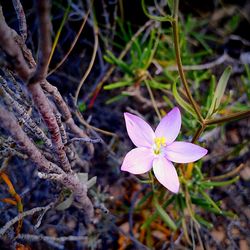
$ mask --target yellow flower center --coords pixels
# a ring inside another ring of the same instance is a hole
[[[153,149],[154,149],[154,153],[158,155],[159,153],[160,155],[161,149],[161,148],[166,146],[166,138],[164,137],[158,137],[154,139],[154,144],[155,142]]]

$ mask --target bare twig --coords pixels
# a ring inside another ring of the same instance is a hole
[[[33,162],[40,168],[44,171],[47,172],[59,173],[59,174],[63,172],[60,168],[55,165],[47,160],[30,140],[26,133],[22,130],[14,116],[4,108],[0,106],[0,119],[1,121],[0,126],[5,129],[9,132],[16,142],[30,157]]]
[[[35,136],[43,141],[47,147],[51,149],[52,147],[52,143],[51,141],[45,134],[36,124],[32,119],[30,116],[23,107],[22,105],[21,105],[16,101],[6,92],[4,88],[1,87],[1,83],[0,86],[0,90],[2,90],[3,98],[7,105],[7,106],[12,107],[14,108],[19,116],[23,121],[26,126],[30,129]],[[1,76],[0,77],[0,81],[5,81]]]
[[[27,25],[24,11],[21,3],[20,0],[12,0],[13,6],[16,12],[17,17],[18,21],[19,29],[20,34],[23,39],[23,41],[26,41],[27,37]]]
[[[103,141],[99,138],[93,139],[92,139],[88,137],[86,138],[73,138],[69,140],[67,144],[69,144],[74,142],[78,142],[93,143],[99,143]]]
[[[57,242],[74,241],[79,241],[86,240],[87,238],[87,236],[69,236],[59,237],[55,237],[40,235],[22,234],[21,234],[16,238],[29,241],[41,241],[41,240],[46,242],[47,240],[51,240]]]
[[[50,33],[51,31],[50,10],[50,1],[48,0],[38,0],[36,1],[37,7],[37,11],[39,23],[39,55],[38,62],[36,70],[34,74],[30,79],[28,84],[35,84],[45,79],[47,75],[48,68],[48,64],[51,48],[51,37]]]
[[[0,230],[0,237],[1,237],[6,233],[8,229],[12,226],[18,221],[21,219],[22,219],[27,216],[33,215],[41,211],[46,211],[50,209],[54,206],[54,201],[46,206],[42,207],[37,207],[32,209],[19,214],[15,217],[6,223]]]
[[[66,154],[64,150],[64,145],[63,145],[59,127],[55,116],[46,96],[45,95],[40,85],[41,84],[32,84],[28,86],[28,88],[32,95],[35,104],[41,115],[51,134],[52,141],[54,146],[55,146],[55,150],[59,159],[60,165],[66,172],[72,172],[72,170]]]
[[[0,42],[0,46],[3,50],[9,57],[10,61],[10,66],[12,66],[22,79],[27,80],[32,72],[33,70],[30,68],[25,59],[20,48],[17,43],[18,34],[6,24],[4,16],[3,15],[2,8],[0,5],[0,38],[1,36]]]
[[[65,145],[67,142],[67,135],[64,127],[62,122],[60,113],[57,112],[55,115],[57,122],[57,123],[59,127],[60,132],[62,140],[62,143]]]
[[[81,183],[77,175],[72,171],[71,166],[68,160],[62,140],[59,126],[50,102],[44,92],[46,88],[54,94],[55,102],[64,116],[66,125],[79,137],[85,137],[86,135],[73,121],[71,114],[67,105],[63,100],[57,89],[44,80],[47,72],[47,68],[46,64],[50,46],[49,24],[43,22],[49,22],[48,0],[45,4],[42,0],[39,0],[41,15],[41,30],[46,33],[41,45],[41,55],[42,59],[39,62],[36,72],[31,81],[32,84],[28,84],[28,89],[32,96],[33,100],[51,135],[53,145],[57,156],[59,160],[60,167],[47,160],[23,130],[16,119],[9,111],[0,106],[0,118],[1,122],[0,126],[10,133],[15,141],[25,152],[43,173],[48,173],[47,178],[54,179],[73,191],[76,200],[79,204],[79,207],[83,209],[88,219],[92,219],[94,212],[93,206],[87,195],[87,188],[86,183]],[[1,7],[0,8],[0,35],[2,39],[0,39],[0,45],[2,49],[8,56],[14,69],[15,74],[19,76],[22,80],[28,82],[36,65],[32,55],[25,45],[23,39],[13,30],[6,24]],[[42,28],[43,24],[47,27]],[[0,90],[0,95],[4,95],[1,92]],[[43,86],[44,90],[40,87]]]

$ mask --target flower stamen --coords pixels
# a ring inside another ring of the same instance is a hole
[[[161,150],[161,148],[166,146],[166,138],[164,137],[158,137],[154,139],[154,148],[153,146],[154,152],[156,155],[160,154]]]

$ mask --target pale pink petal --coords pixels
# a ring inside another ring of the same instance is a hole
[[[176,107],[175,107],[162,119],[156,129],[155,133],[156,137],[165,137],[166,141],[166,144],[170,144],[175,140],[179,133],[181,126],[181,115],[180,110]]]
[[[169,190],[174,193],[178,193],[179,187],[179,181],[177,173],[175,168],[171,162],[166,159],[162,156],[158,156],[160,157],[155,158],[153,162],[153,169],[155,176],[161,184],[167,188]]]
[[[128,134],[131,140],[134,144],[135,146],[140,147],[152,147],[152,146],[154,142],[155,135],[152,129],[144,120],[137,116],[133,115],[129,113],[124,113],[125,121]]]
[[[123,163],[121,167],[121,170],[129,172],[133,174],[142,174],[148,172],[152,167],[153,160],[155,156],[154,155],[151,149],[145,148],[135,148],[128,152],[123,161]]]
[[[164,151],[165,155],[166,158],[171,161],[178,163],[186,163],[193,162],[200,159],[201,158],[207,154],[207,149],[204,148],[194,144],[186,142],[173,142],[173,143],[167,146]]]

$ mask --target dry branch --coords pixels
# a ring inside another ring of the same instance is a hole
[[[38,0],[37,4],[40,23],[40,54],[37,67],[31,53],[24,43],[24,39],[18,35],[15,31],[8,26],[3,15],[2,9],[0,5],[0,46],[3,52],[7,55],[9,67],[13,69],[14,74],[21,78],[24,82],[33,84],[28,84],[28,89],[32,96],[32,100],[43,120],[49,132],[53,146],[52,153],[54,153],[58,159],[58,164],[51,163],[48,159],[54,159],[51,157],[45,158],[44,154],[49,152],[41,152],[32,141],[19,124],[17,118],[5,108],[0,106],[0,116],[1,122],[0,126],[8,132],[21,149],[25,152],[36,165],[41,173],[41,177],[58,181],[73,192],[79,207],[83,209],[88,218],[92,219],[94,212],[93,206],[87,195],[87,188],[86,183],[82,183],[73,171],[66,153],[67,149],[64,145],[67,140],[67,135],[64,130],[63,123],[78,137],[87,137],[84,131],[75,124],[68,106],[64,101],[57,88],[51,85],[45,80],[47,73],[47,64],[49,56],[51,44],[50,38],[49,1]],[[31,122],[31,121],[20,105],[20,100],[14,98],[10,99],[2,89],[0,95],[5,97],[20,116],[25,118],[24,120]],[[63,119],[62,121],[55,115],[55,111],[48,98],[44,92],[51,94],[56,105]]]
[[[28,84],[35,84],[43,80],[47,77],[48,65],[49,58],[51,50],[51,37],[50,33],[51,31],[50,10],[50,1],[48,0],[37,0],[36,3],[37,7],[37,11],[39,23],[38,32],[39,30],[39,55],[38,62],[36,70],[34,74],[30,79]]]

